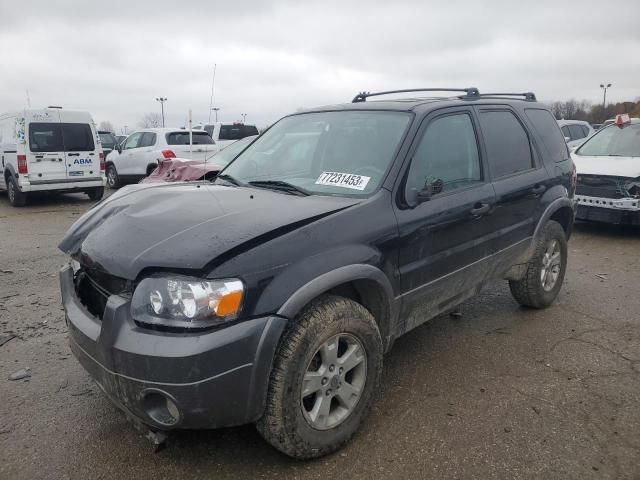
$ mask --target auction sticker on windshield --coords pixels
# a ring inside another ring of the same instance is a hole
[[[322,172],[321,174],[315,182],[315,184],[320,185],[336,186],[358,190],[364,190],[366,187],[371,177],[353,174],[337,172]]]

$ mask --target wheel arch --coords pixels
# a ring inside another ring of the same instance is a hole
[[[393,337],[393,326],[398,314],[398,309],[394,300],[393,290],[390,282],[386,275],[376,267],[365,264],[356,264],[341,267],[321,275],[302,286],[291,295],[278,311],[278,314],[291,319],[295,318],[312,300],[324,294],[333,294],[349,298],[361,304],[372,314],[380,330],[385,350],[390,348]]]
[[[574,200],[567,197],[560,197],[549,203],[539,220],[534,233],[534,238],[537,238],[545,224],[550,220],[557,221],[563,227],[567,239],[569,239],[572,232],[575,215],[575,204]]]

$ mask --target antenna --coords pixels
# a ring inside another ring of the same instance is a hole
[[[27,104],[28,108],[31,108],[31,105],[29,93],[28,89],[26,89],[26,96]]]
[[[213,105],[214,97],[214,91],[215,79],[217,64],[214,63],[213,76],[212,81],[211,92],[209,110],[209,114],[208,123],[212,122],[211,121],[211,113]]]

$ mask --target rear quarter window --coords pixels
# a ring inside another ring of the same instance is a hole
[[[542,142],[542,147],[545,151],[548,158],[555,162],[560,162],[569,159],[569,154],[564,137],[556,121],[549,111],[542,109],[525,109],[525,114],[533,126],[535,131]]]

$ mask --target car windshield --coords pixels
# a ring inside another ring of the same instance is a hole
[[[113,148],[117,142],[115,136],[109,133],[99,133],[100,140],[104,149],[104,147],[109,148]]]
[[[631,124],[621,128],[615,125],[611,125],[601,129],[576,151],[576,155],[591,156],[623,156],[640,157],[640,124]]]
[[[256,140],[222,172],[222,178],[231,178],[240,183],[254,183],[261,186],[286,184],[310,193],[330,195],[367,195],[377,189],[393,159],[411,117],[408,113],[385,111],[338,111],[301,114],[285,117]]]
[[[220,166],[225,166],[232,160],[248,145],[257,137],[253,135],[237,141],[231,144],[207,158],[207,160]]]

